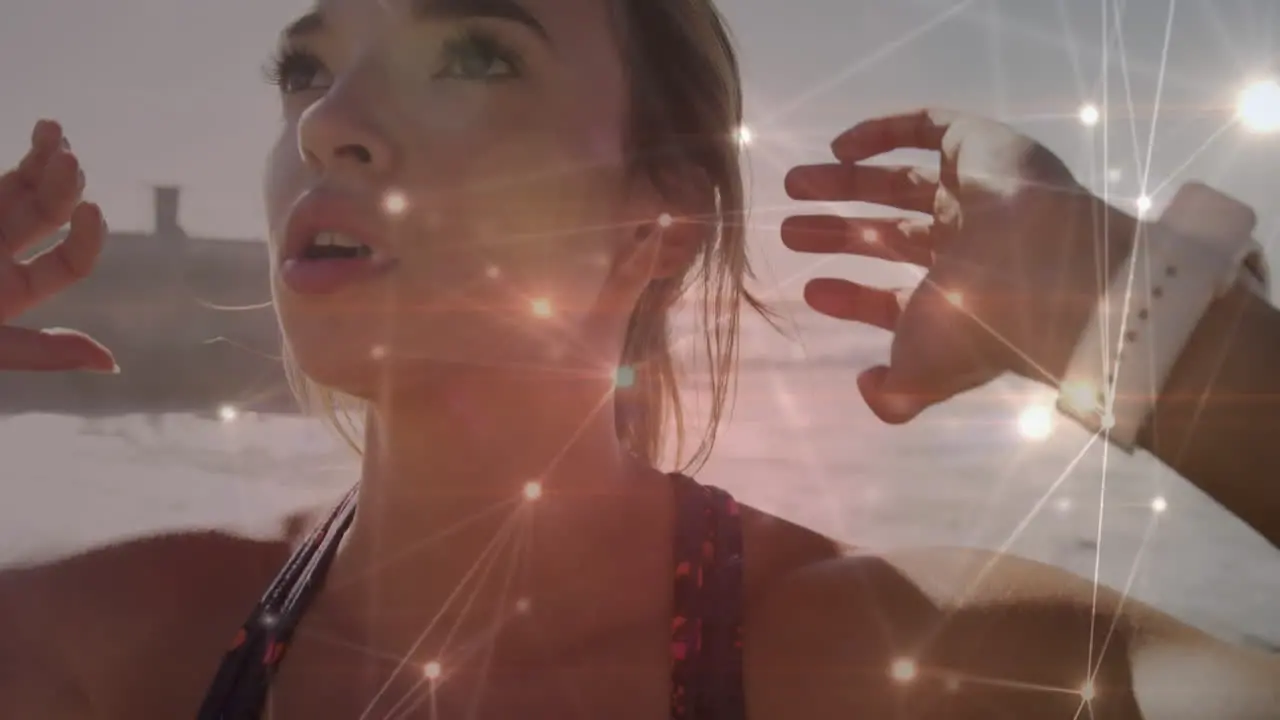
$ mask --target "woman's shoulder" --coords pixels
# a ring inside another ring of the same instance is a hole
[[[119,714],[108,709],[127,698],[153,697],[156,711],[174,707],[173,702],[192,703],[191,693],[199,693],[229,642],[265,588],[287,560],[311,520],[312,513],[301,513],[284,518],[277,533],[251,536],[227,529],[192,530],[151,535],[100,546],[51,561],[0,571],[0,622],[4,622],[0,659],[37,665],[60,677],[57,682],[74,684],[108,718]]]
[[[758,597],[782,579],[803,568],[833,560],[845,554],[849,550],[838,541],[817,531],[752,506],[739,504],[742,525],[745,578],[745,591],[748,599]]]

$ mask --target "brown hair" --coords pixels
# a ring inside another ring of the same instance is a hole
[[[626,138],[635,173],[644,175],[670,196],[688,189],[672,179],[692,171],[707,184],[704,198],[672,198],[697,209],[692,217],[682,212],[681,222],[697,222],[706,232],[695,261],[680,275],[653,281],[642,293],[630,317],[620,363],[634,373],[634,383],[620,391],[616,421],[620,438],[636,453],[655,466],[662,458],[667,431],[673,423],[676,446],[672,457],[681,470],[692,472],[707,460],[733,393],[742,307],[748,306],[773,323],[774,315],[744,286],[753,276],[746,254],[745,193],[739,134],[743,112],[739,66],[725,22],[711,0],[610,0],[625,68],[630,80],[630,104]],[[704,432],[686,461],[687,423],[678,385],[670,323],[672,310],[694,285],[700,290],[695,308],[701,354],[710,376],[710,405]],[[359,451],[353,432],[359,428],[351,413],[359,404],[309,382],[289,358],[286,344],[286,370],[302,405],[328,416],[344,439]]]
[[[740,328],[740,311],[745,304],[772,322],[774,316],[745,286],[754,277],[746,253],[746,204],[739,133],[743,118],[743,102],[738,61],[724,20],[711,0],[614,0],[624,60],[631,81],[629,139],[636,171],[646,173],[663,191],[665,179],[690,168],[709,184],[710,193],[698,215],[707,231],[696,262],[681,276],[655,281],[643,292],[630,319],[621,364],[636,370],[635,384],[619,407],[618,434],[635,452],[654,464],[662,454],[668,423],[674,424],[676,464],[684,460],[687,442],[686,421],[676,375],[670,324],[671,310],[690,288],[698,287],[696,314],[702,356],[710,376],[710,405],[705,429],[682,469],[696,469],[707,459],[733,394]]]

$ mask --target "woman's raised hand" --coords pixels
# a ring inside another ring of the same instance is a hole
[[[921,284],[904,290],[876,288],[836,278],[815,279],[804,288],[807,304],[823,314],[876,326],[894,333],[888,362],[861,374],[858,387],[875,413],[886,422],[906,422],[930,406],[1012,370],[1055,387],[1102,291],[1105,268],[1116,268],[1130,252],[1136,220],[1108,206],[1081,186],[1058,157],[1039,143],[1001,123],[932,109],[865,121],[840,135],[832,145],[836,163],[797,167],[787,175],[787,190],[794,199],[830,202],[864,202],[893,207],[916,215],[885,219],[810,215],[787,218],[782,227],[783,242],[800,252],[856,254],[912,264],[923,268]],[[866,164],[873,156],[903,148],[933,150],[941,157],[937,166],[917,167]]]
[[[69,330],[33,330],[5,324],[25,310],[49,298],[91,272],[100,253],[107,229],[100,207],[81,200],[86,179],[58,123],[42,119],[33,129],[31,147],[18,166],[0,177],[0,370],[54,371],[87,370],[110,372],[117,370],[114,358],[106,348],[84,335]],[[35,257],[21,261],[18,254],[70,223],[65,239]]]

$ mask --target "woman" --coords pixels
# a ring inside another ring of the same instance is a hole
[[[281,88],[284,122],[266,177],[273,293],[301,394],[332,416],[354,397],[367,407],[359,488],[298,548],[213,534],[160,536],[5,575],[0,584],[7,633],[0,645],[0,705],[10,717],[126,718],[655,717],[699,718],[1079,716],[1167,718],[1276,716],[1277,658],[1225,645],[1118,594],[1036,563],[963,551],[847,555],[830,540],[735,504],[725,494],[655,470],[665,418],[679,415],[666,313],[689,283],[703,295],[714,413],[693,458],[705,457],[730,386],[739,309],[761,307],[747,291],[742,184],[733,130],[742,119],[737,67],[721,21],[708,0],[547,0],[425,1],[328,0],[286,29],[272,79]],[[994,123],[922,113],[862,123],[832,145],[839,163],[794,169],[787,184],[797,199],[871,201],[916,211],[939,212],[934,228],[817,216],[789,220],[783,240],[797,251],[889,252],[931,267],[932,278],[900,313],[896,294],[833,280],[814,281],[805,294],[817,311],[897,330],[890,365],[865,374],[861,391],[885,420],[904,422],[931,403],[1011,369],[1054,383],[1098,295],[1094,223],[1109,223],[1112,237],[1131,237],[1134,221],[1086,194],[1046,149]],[[52,253],[0,274],[0,307],[8,318],[90,271],[104,235],[100,210],[78,200],[85,181],[57,125],[39,124],[29,156],[4,181],[3,239],[10,254],[70,219],[69,237]],[[6,329],[0,347],[6,368],[114,370],[110,353],[81,336]],[[1260,489],[1230,487],[1207,469],[1215,447],[1192,445],[1178,467],[1234,509],[1274,501]],[[926,172],[877,169],[858,162],[906,143],[943,151],[942,191]],[[962,280],[932,262],[940,235],[980,264],[1018,247],[1018,266]],[[1276,313],[1240,291],[1214,309],[1279,338]],[[1189,351],[1265,367],[1274,346],[1237,348],[1202,331]],[[1192,357],[1175,378],[1170,398],[1208,387],[1206,364]],[[1160,406],[1161,422],[1188,425],[1192,413],[1175,399]],[[1015,182],[1017,200],[991,204],[997,188],[983,177]],[[984,306],[983,298],[1014,295],[1020,313]],[[980,322],[960,322],[955,292]],[[1023,354],[986,342],[993,329]],[[1123,259],[1128,243],[1114,242],[1108,262]],[[1255,460],[1270,450],[1242,441]]]

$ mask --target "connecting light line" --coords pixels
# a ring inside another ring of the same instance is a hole
[[[484,549],[479,557],[446,599],[444,604],[411,645],[398,665],[390,674],[386,681],[371,700],[358,720],[366,720],[368,714],[385,693],[404,667],[415,654],[435,625],[445,614],[465,585],[469,582],[473,575],[481,570],[484,560],[500,546],[501,541],[505,540],[514,525],[514,520],[520,516],[514,512],[504,523],[502,527]]]
[[[485,686],[491,666],[495,642],[506,622],[513,617],[509,610],[508,594],[513,580],[527,549],[530,516],[525,514],[520,525],[521,532],[512,551],[499,595],[500,601],[489,629],[482,638],[483,642],[473,642],[461,653],[449,654],[447,649],[449,638],[443,644],[438,656],[450,658],[450,668],[458,668],[468,665],[471,657],[481,656],[478,678],[468,717],[473,718],[478,711],[480,704],[480,696]],[[398,715],[395,706],[386,714],[385,720],[409,719],[425,700],[430,703],[430,717],[434,719],[439,716],[435,693],[440,684],[441,677],[424,672],[423,677],[395,705],[405,705]],[[472,599],[478,594],[482,582],[478,584]],[[517,609],[516,615],[523,614]],[[416,694],[417,698],[409,702]]]

